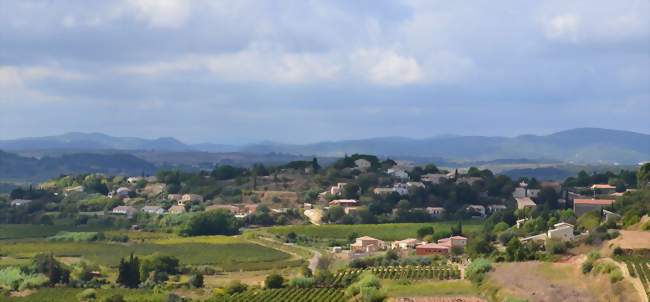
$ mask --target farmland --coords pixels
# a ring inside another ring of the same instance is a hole
[[[310,237],[316,239],[347,239],[350,235],[357,234],[374,237],[383,240],[400,240],[406,238],[411,238],[415,236],[418,229],[424,226],[432,226],[436,231],[441,230],[445,230],[449,231],[456,222],[451,221],[445,222],[418,223],[380,224],[332,225],[302,225],[280,226],[265,228],[259,230],[277,235],[284,235],[293,232],[299,235]],[[463,221],[463,231],[470,233],[477,230],[481,227],[480,222],[474,221]]]
[[[77,295],[84,290],[82,289],[68,288],[44,288],[25,296],[12,298],[0,295],[0,302],[63,302],[78,301]],[[131,289],[119,288],[114,288],[112,289],[97,289],[97,295],[100,301],[105,298],[114,295],[120,295],[127,297],[127,301],[132,302],[164,302],[167,294],[155,293],[150,290]]]
[[[639,278],[649,299],[650,297],[650,259],[642,257],[636,256],[629,256],[622,259],[625,263],[630,273],[631,277]]]
[[[291,288],[287,288],[283,289],[276,289],[266,290],[248,291],[243,293],[226,296],[215,297],[210,301],[217,302],[268,302],[279,301],[292,302],[296,301],[303,302],[340,302],[345,301],[343,294],[343,291],[332,288],[313,288],[309,289]]]
[[[81,227],[62,225],[41,225],[19,224],[0,224],[0,240],[28,238],[42,238],[52,236],[62,231],[103,231],[105,228],[97,226],[98,227]]]
[[[408,266],[394,267],[390,266],[382,267],[372,267],[364,269],[351,269],[338,273],[335,280],[335,285],[347,276],[356,276],[365,271],[370,271],[378,277],[382,279],[413,281],[422,280],[439,280],[460,279],[460,272],[457,267],[448,265],[431,265],[429,266]]]
[[[155,253],[166,255],[172,255],[182,259],[184,265],[213,265],[227,271],[232,270],[240,270],[267,269],[291,265],[297,265],[301,263],[293,260],[290,255],[281,251],[263,246],[238,238],[222,236],[205,237],[158,239],[137,243],[79,242],[60,242],[37,240],[11,241],[4,241],[0,248],[0,253],[15,258],[27,258],[39,253],[46,253],[50,252],[59,257],[80,257],[101,265],[116,266],[119,262],[121,257],[126,257],[132,252],[137,255],[149,255]]]
[[[430,280],[414,282],[405,282],[394,280],[385,280],[385,286],[388,296],[393,297],[425,297],[438,296],[461,295],[469,295],[474,296],[479,294],[477,287],[473,286],[468,280],[452,280],[446,281]]]

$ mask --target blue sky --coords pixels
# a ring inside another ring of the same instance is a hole
[[[601,127],[650,133],[650,5],[648,1],[359,1],[191,1],[167,0],[85,1],[0,1],[0,139],[58,134],[71,131],[102,132],[113,135],[148,137],[172,136],[187,142],[243,143],[267,140],[296,143],[382,136],[430,137],[441,134],[492,135],[545,134],[574,127]]]

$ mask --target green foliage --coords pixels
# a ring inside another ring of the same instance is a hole
[[[381,291],[381,284],[380,280],[376,276],[369,272],[365,272],[360,275],[358,281],[352,284],[346,289],[345,294],[349,298],[356,297],[362,301],[382,301],[385,297],[385,292]]]
[[[639,169],[637,173],[637,181],[639,185],[643,187],[647,187],[650,183],[650,163],[644,163]]]
[[[87,242],[96,241],[102,239],[103,235],[97,232],[73,232],[63,231],[58,233],[54,236],[48,237],[47,240],[52,241],[61,241],[82,242]]]
[[[472,261],[467,267],[465,271],[465,277],[469,279],[475,283],[481,283],[484,278],[486,273],[492,269],[492,263],[487,259],[483,258],[479,258]]]
[[[94,289],[86,289],[77,295],[77,298],[82,302],[95,301],[97,298],[97,291]]]
[[[272,273],[265,278],[265,287],[269,289],[280,288],[284,287],[284,279],[281,275],[276,273]]]
[[[421,239],[428,235],[432,235],[434,234],[434,230],[433,226],[423,226],[417,230],[417,238]]]
[[[231,294],[241,293],[247,290],[248,286],[240,281],[238,280],[232,280],[230,282],[226,288],[227,293],[233,295]]]
[[[32,274],[24,273],[20,268],[14,267],[8,267],[0,270],[0,287],[4,287],[13,290],[21,290],[33,288],[37,288],[45,285],[49,283],[49,279],[45,275],[41,274]]]
[[[148,256],[142,258],[139,268],[140,280],[144,280],[148,278],[151,272],[160,272],[172,275],[179,273],[179,266],[180,260],[174,256],[164,255],[157,253],[152,255]]]
[[[238,233],[239,223],[235,217],[228,211],[224,210],[216,210],[214,211],[209,211],[200,213],[191,217],[189,221],[184,225],[180,232],[184,236],[218,235],[233,235]]]
[[[298,278],[294,278],[289,281],[289,287],[306,288],[310,288],[314,286],[315,284],[315,279],[312,277],[296,277]]]
[[[194,274],[193,274],[188,281],[188,284],[193,288],[202,288],[204,285],[204,278],[202,274],[198,273]]]
[[[140,283],[140,263],[138,257],[135,257],[132,252],[128,260],[121,259],[118,268],[118,276],[116,282],[128,288],[137,288]]]

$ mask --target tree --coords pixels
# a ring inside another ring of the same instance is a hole
[[[637,173],[637,182],[640,187],[645,187],[650,185],[650,163],[644,163],[639,169]]]
[[[149,277],[151,272],[165,273],[171,275],[178,274],[179,270],[179,259],[173,256],[162,255],[158,254],[153,254],[153,255],[143,258],[140,264],[139,271],[140,276],[140,280],[145,280]]]
[[[118,267],[118,274],[117,283],[122,285],[128,288],[137,288],[140,283],[140,263],[138,257],[135,257],[133,253],[131,253],[128,261],[122,258]]]
[[[453,236],[458,236],[462,235],[462,222],[460,221],[458,221],[456,225],[451,227],[451,232]]]
[[[247,290],[248,286],[240,281],[241,280],[232,280],[228,285],[225,292],[231,295],[238,293],[241,293]]]
[[[202,288],[204,285],[204,278],[202,274],[198,273],[192,275],[188,281],[188,284],[193,288]]]
[[[180,232],[182,236],[219,235],[233,235],[238,233],[239,223],[229,211],[225,210],[217,210],[213,211],[209,211],[200,213],[190,218],[190,219],[183,227]]]
[[[421,239],[428,235],[432,235],[434,234],[434,230],[433,226],[423,226],[417,230],[417,235],[418,239]]]
[[[283,288],[284,279],[281,275],[276,273],[272,273],[265,278],[265,287],[269,289],[279,288]]]
[[[316,157],[313,157],[312,162],[312,169],[317,172],[318,171],[321,169],[321,166],[320,166]]]

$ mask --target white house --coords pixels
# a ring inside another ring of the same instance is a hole
[[[486,210],[484,206],[480,205],[468,205],[466,208],[467,211],[473,213],[478,213],[482,217],[486,216]]]
[[[351,199],[336,199],[338,200],[334,200],[330,201],[329,205],[332,206],[336,206],[334,205],[346,207],[357,206],[359,202],[357,200]]]
[[[129,206],[118,206],[112,209],[112,213],[115,214],[125,215],[129,218],[133,217],[137,212],[137,211],[138,210],[133,207]]]
[[[159,206],[144,206],[141,210],[146,213],[153,214],[161,215],[165,213],[165,209]]]
[[[125,187],[121,187],[116,190],[116,194],[118,198],[124,198],[128,197],[130,190],[129,188]]]
[[[554,228],[547,231],[547,235],[549,239],[558,239],[562,241],[572,241],[574,238],[573,232],[574,230],[574,226],[570,224],[563,222],[554,225]]]
[[[506,210],[508,208],[504,205],[498,205],[494,204],[492,205],[488,205],[488,207],[487,208],[490,213],[493,213]]]
[[[343,189],[347,184],[348,183],[337,183],[337,185],[330,188],[330,193],[331,195],[336,196],[340,194]]]
[[[419,245],[423,243],[424,242],[415,238],[408,238],[406,239],[392,242],[391,244],[391,248],[394,249],[402,249],[404,250],[409,249],[413,249],[418,245]]]
[[[518,209],[532,208],[536,207],[536,204],[531,198],[527,197],[523,197],[525,198],[516,198],[517,206]]]
[[[402,179],[409,179],[409,176],[407,172],[403,170],[391,168],[387,170],[387,174],[394,177]]]
[[[170,207],[168,212],[171,214],[181,214],[186,212],[186,210],[184,206],[179,205],[175,205],[171,207]]]
[[[136,177],[131,177],[127,178],[127,182],[131,184],[134,184],[140,181],[141,180],[145,179],[144,178],[140,176],[134,176]]]
[[[368,253],[376,251],[386,249],[385,242],[378,239],[367,236],[356,238],[355,243],[351,244],[350,247],[351,251],[358,253]]]
[[[425,188],[425,185],[421,182],[408,182],[406,183],[407,187],[412,188]]]
[[[446,210],[442,207],[428,207],[425,209],[427,213],[428,213],[434,217],[439,217],[443,215],[445,211]]]
[[[408,195],[409,191],[408,192],[408,187],[406,184],[400,183],[398,183],[393,186],[393,191],[397,192],[400,195],[405,196],[403,195]]]
[[[433,174],[429,173],[431,174],[425,174],[420,177],[421,181],[426,182],[428,182],[432,184],[440,184],[441,180],[446,179],[447,179],[447,175],[445,174]]]
[[[183,194],[181,198],[181,201],[185,203],[202,202],[203,202],[203,198],[201,195],[195,194]]]

